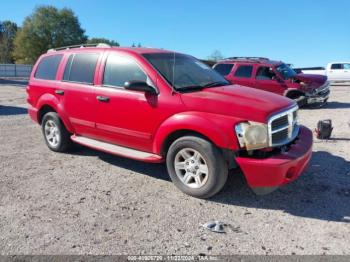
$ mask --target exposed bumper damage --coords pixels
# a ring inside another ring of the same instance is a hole
[[[315,90],[313,93],[307,93],[305,97],[306,103],[307,104],[321,103],[325,103],[328,99],[330,94],[330,87],[329,82],[326,82],[324,85],[316,89]]]
[[[236,160],[246,178],[248,184],[256,194],[260,195],[270,193],[279,187],[292,181],[299,177],[310,161],[312,154],[312,146],[313,136],[311,131],[305,127],[301,126],[299,135],[290,146],[288,151],[263,159],[259,159],[247,157],[237,157]]]

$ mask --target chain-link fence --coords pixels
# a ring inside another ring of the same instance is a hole
[[[25,77],[25,78],[29,77],[32,69],[32,65],[18,64],[0,64],[0,77]]]

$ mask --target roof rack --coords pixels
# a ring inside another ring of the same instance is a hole
[[[48,50],[47,53],[57,51],[70,49],[79,48],[89,47],[106,48],[110,48],[111,46],[107,44],[103,43],[97,43],[95,44],[86,44],[74,45],[61,47],[57,48],[53,48]]]
[[[229,57],[227,58],[223,59],[225,60],[269,60],[269,58],[263,57]]]

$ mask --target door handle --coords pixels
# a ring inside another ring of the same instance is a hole
[[[98,100],[102,102],[109,102],[110,98],[108,97],[102,96],[98,96],[96,97],[97,99]]]
[[[55,90],[55,93],[58,95],[64,95],[64,91],[62,90]]]

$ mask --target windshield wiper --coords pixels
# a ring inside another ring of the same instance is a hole
[[[187,86],[179,88],[175,88],[179,91],[199,91],[203,89],[205,87],[198,85],[193,85],[191,86]]]
[[[230,84],[228,82],[220,81],[215,81],[217,82],[212,82],[204,85],[201,87],[206,88],[211,87],[222,86],[226,86]]]

